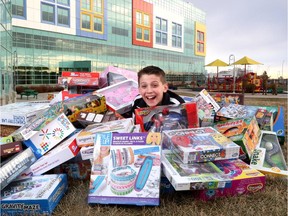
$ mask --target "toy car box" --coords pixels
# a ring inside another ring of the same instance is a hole
[[[23,141],[26,146],[31,148],[36,157],[39,158],[42,156],[63,140],[73,132],[76,130],[75,128],[63,112],[62,114],[61,114],[45,126],[28,140]]]
[[[211,127],[204,127],[202,128],[196,128],[175,130],[163,131],[163,148],[169,149],[184,163],[204,162],[209,161],[228,159],[236,159],[239,157],[239,153],[240,147],[235,143],[216,130]]]
[[[244,152],[244,156],[243,153],[240,154],[241,159],[245,159],[246,158],[250,159],[253,151],[256,147],[259,141],[260,135],[260,129],[256,120],[254,116],[253,117],[242,119],[232,119],[225,121],[218,122],[214,124],[214,128],[225,136],[227,137],[240,146],[241,146],[242,151],[241,152]]]
[[[233,181],[245,181],[249,182],[251,178],[262,178],[259,181],[263,182],[265,180],[265,176],[261,173],[255,169],[249,167],[249,165],[239,159],[229,160],[221,160],[210,162],[187,164],[182,163],[177,156],[168,150],[163,150],[161,159],[163,167],[163,171],[165,175],[168,179],[176,191],[191,190],[220,189],[233,188]]]
[[[151,133],[99,133],[96,135],[94,149],[94,154],[91,173],[91,182],[88,198],[88,203],[138,205],[147,205],[158,206],[160,202],[159,193],[160,195],[160,179],[161,163],[160,159],[161,153],[161,133],[149,132]]]
[[[50,174],[52,175],[35,176],[31,178],[13,181],[3,190],[1,190],[1,215],[51,215],[53,211],[60,201],[66,192],[68,187],[67,178],[65,174],[55,175],[57,174]]]
[[[135,81],[130,79],[112,85],[101,89],[97,90],[97,92],[103,94],[105,97],[107,106],[111,108],[110,109],[119,113],[120,114],[122,114],[130,111],[132,107],[132,103],[134,99],[139,93],[138,88],[138,83]]]
[[[134,123],[132,118],[128,118],[126,119],[122,119],[103,123],[95,124],[90,125],[88,126],[80,132],[76,139],[78,147],[90,146],[94,145],[95,134],[101,132],[129,132],[133,131]]]
[[[196,102],[191,102],[177,105],[167,105],[152,107],[139,108],[135,110],[135,118],[136,124],[140,124],[142,133],[147,131],[156,132],[161,132],[165,130],[181,129],[188,128],[192,128],[199,127],[198,117],[197,112],[197,106]]]
[[[261,131],[261,136],[258,144],[256,148],[253,152],[250,163],[250,166],[266,174],[272,174],[277,175],[288,176],[288,171],[286,162],[278,140],[275,132],[267,131]]]

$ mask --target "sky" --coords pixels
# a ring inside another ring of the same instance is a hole
[[[287,54],[287,0],[209,0],[186,0],[193,3],[193,5],[206,13],[207,46],[205,64],[208,64],[217,59],[219,59],[229,64],[229,56],[233,54],[236,61],[245,56],[262,63],[262,65],[247,66],[248,71],[249,69],[261,76],[265,70],[271,78],[277,78],[281,76],[288,79]],[[206,67],[207,72],[216,72],[218,67]],[[219,71],[223,70],[232,69],[232,67],[219,67]],[[244,65],[239,67],[244,69]]]

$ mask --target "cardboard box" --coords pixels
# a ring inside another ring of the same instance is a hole
[[[217,102],[220,107],[222,107],[231,104],[237,104],[244,105],[244,94],[236,93],[215,93],[217,94],[212,94],[213,99]]]
[[[80,150],[76,143],[76,138],[78,134],[79,133],[77,133],[62,142],[54,148],[45,154],[40,158],[19,176],[21,178],[29,177],[42,174],[67,161],[76,156]]]
[[[2,144],[9,143],[13,142],[13,137],[10,135],[5,137],[0,137],[0,146]]]
[[[261,136],[258,144],[251,157],[250,166],[266,174],[270,174],[282,176],[288,176],[288,170],[284,155],[283,154],[281,147],[278,140],[277,135],[275,132],[267,131],[261,131]]]
[[[255,116],[255,115],[257,111],[258,107],[252,106],[248,106],[237,104],[228,104],[220,109],[216,114],[218,118],[216,121],[223,120],[239,118],[247,118]],[[221,120],[221,117],[225,117],[223,118]]]
[[[244,179],[248,181],[252,178],[260,178],[259,181],[263,182],[265,176],[261,173],[255,169],[248,167],[250,166],[239,159],[231,160],[222,160],[210,162],[187,164],[182,163],[171,151],[167,150],[162,150],[162,159],[163,171],[165,175],[168,179],[176,191],[192,190],[217,189],[224,189],[233,187],[233,181],[236,180]],[[237,186],[240,183],[236,183]]]
[[[253,151],[256,147],[259,141],[260,135],[260,129],[257,122],[255,117],[254,116],[249,118],[243,119],[233,119],[221,122],[219,122],[215,123],[214,128],[225,136],[227,137],[240,146],[241,146],[242,152],[246,153],[244,156],[241,152],[240,155],[241,159],[245,159],[245,155],[246,155],[249,160]]]
[[[20,180],[16,180],[12,182],[3,190],[1,190],[1,214],[4,215],[51,215],[53,211],[60,201],[66,192],[68,187],[67,178],[65,174],[56,175],[51,175],[35,176],[31,178]]]
[[[93,161],[91,173],[90,188],[88,196],[88,203],[138,205],[151,205],[155,206],[159,205],[160,200],[159,196],[160,192],[160,179],[161,163],[160,159],[161,153],[161,133],[151,133],[98,133],[96,136]]]
[[[0,148],[1,156],[0,154],[1,158],[3,156],[8,156],[22,151],[23,147],[22,149],[22,142],[20,141],[15,141],[17,142],[13,142],[2,144],[1,144]]]
[[[197,112],[197,106],[196,102],[190,102],[186,103],[177,105],[167,105],[152,107],[139,108],[135,110],[135,118],[136,124],[140,124],[142,133],[147,131],[156,132],[161,132],[167,130],[191,128],[199,127],[199,124]]]
[[[107,106],[112,110],[117,112],[121,114],[125,113],[131,110],[133,101],[135,97],[139,94],[138,87],[138,83],[133,80],[129,79],[124,81],[123,81],[107,87],[97,90],[97,92],[103,94],[105,97]]]
[[[88,126],[80,132],[76,139],[78,147],[90,146],[94,145],[95,134],[101,132],[130,132],[132,131],[134,126],[134,122],[132,118],[127,118],[129,119],[122,119],[108,122],[90,125]]]
[[[37,158],[39,158],[49,151],[63,140],[73,132],[76,130],[75,128],[69,120],[64,113],[62,113],[39,131],[35,134],[28,140],[25,140],[24,143],[27,147],[30,147]]]
[[[239,153],[240,147],[235,143],[211,127],[205,127],[201,128],[196,128],[175,130],[163,131],[163,148],[168,148],[184,163],[204,162],[209,161],[229,159],[236,159],[239,157]]]

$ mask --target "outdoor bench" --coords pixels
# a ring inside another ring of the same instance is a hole
[[[27,101],[28,99],[28,97],[32,95],[33,97],[37,99],[38,93],[37,91],[33,90],[24,90],[24,91],[20,93],[21,98],[21,100],[23,95],[27,96]]]

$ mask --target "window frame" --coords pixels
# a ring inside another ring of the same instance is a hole
[[[68,0],[68,5],[63,4],[58,2],[57,0],[41,0],[40,4],[41,16],[41,21],[42,23],[55,25],[63,27],[70,27],[70,19],[71,15],[70,0]],[[53,12],[54,22],[50,22],[45,20],[43,20],[43,5],[47,5],[53,7]],[[68,22],[67,24],[59,23],[58,14],[58,8],[69,11],[68,12],[68,16],[67,18]]]
[[[150,31],[151,25],[150,26],[151,21],[151,16],[149,14],[139,10],[136,10],[136,40],[139,41],[147,42],[151,42],[151,29]],[[141,29],[142,31],[142,35],[141,39],[139,38],[138,37],[137,29]],[[137,14],[141,14],[141,18],[140,23],[138,23]],[[145,31],[146,31],[150,32],[148,34],[149,39],[145,39]],[[149,18],[148,23],[148,25],[145,25],[146,20],[143,18],[147,17]]]
[[[11,13],[12,13],[13,18],[24,19],[26,20],[27,18],[27,6],[26,2],[27,4],[26,0],[22,0],[23,2],[23,16],[13,14],[13,5],[16,5],[12,3]]]
[[[172,22],[172,47],[178,48],[182,48],[183,44],[183,39],[182,41],[183,35],[182,37],[183,31],[183,25],[175,22]],[[180,39],[180,43],[179,45],[179,41]]]
[[[197,33],[196,36],[197,34],[196,38],[197,36],[196,42],[197,40],[196,44],[197,42],[197,52],[201,53],[205,53],[205,33],[203,31],[197,30]]]
[[[160,45],[164,45],[167,46],[168,44],[168,20],[160,17],[156,17],[156,21],[159,20],[160,24],[159,22],[159,26],[160,28],[158,29],[156,24],[155,28],[156,33],[155,36],[155,43]],[[163,30],[163,26],[162,24],[164,20],[166,23],[166,30]],[[160,42],[157,42],[157,33],[161,34],[160,35]],[[166,43],[164,42],[163,41],[163,35],[166,35]]]

